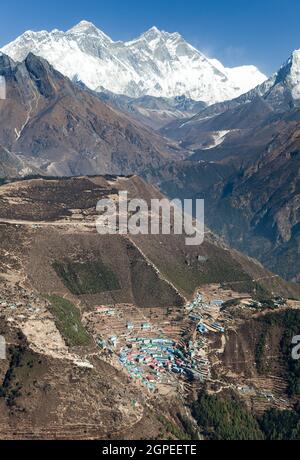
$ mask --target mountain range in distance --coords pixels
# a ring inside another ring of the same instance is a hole
[[[153,27],[136,39],[128,42],[114,41],[91,23],[87,21],[82,21],[66,32],[57,30],[36,32],[28,31],[9,44],[3,47],[1,51],[17,61],[23,61],[30,52],[47,59],[54,67],[72,80],[80,80],[89,88],[96,91],[106,90],[131,97],[139,97],[147,95],[170,98],[183,95],[191,99],[211,104],[212,103],[232,99],[246,92],[266,80],[266,76],[259,71],[255,66],[243,66],[232,68],[226,68],[217,59],[210,59],[184,40],[180,34],[164,32]]]

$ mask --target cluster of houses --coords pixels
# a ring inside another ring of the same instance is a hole
[[[47,306],[47,302],[34,293],[29,292],[17,285],[8,289],[6,285],[1,285],[0,312],[18,311],[18,313],[27,314],[39,313],[43,307]]]
[[[195,298],[187,307],[188,311],[190,312],[189,319],[194,322],[198,322],[197,331],[200,335],[204,335],[210,332],[222,333],[223,334],[225,333],[225,329],[222,325],[217,322],[205,322],[202,313],[201,313],[203,309],[208,309],[211,307],[220,307],[224,304],[224,300],[213,300],[208,304],[204,303],[202,295],[198,293]]]
[[[181,354],[177,350],[175,344],[172,340],[164,338],[130,338],[125,346],[120,350],[119,361],[128,372],[131,377],[139,380],[151,390],[155,390],[157,383],[162,383],[167,382],[168,378],[167,372],[181,373]]]
[[[194,299],[187,307],[187,308],[188,311],[192,311],[193,309],[201,306],[203,302],[203,298],[201,294],[199,292]]]
[[[170,376],[173,375],[181,376],[189,380],[199,379],[203,381],[210,377],[210,365],[207,359],[195,356],[195,351],[193,342],[190,343],[187,349],[183,349],[170,339],[162,338],[133,338],[128,340],[127,344],[120,350],[119,359],[120,364],[124,367],[132,378],[139,380],[151,391],[154,391],[159,383],[170,383]]]
[[[184,381],[198,380],[203,382],[211,378],[211,366],[204,350],[207,340],[204,336],[210,332],[224,334],[225,328],[206,313],[206,309],[212,309],[223,305],[223,300],[214,300],[209,303],[204,302],[202,294],[198,293],[194,299],[186,308],[189,320],[195,322],[195,330],[197,337],[188,342],[181,341],[178,343],[164,335],[155,337],[155,328],[147,321],[141,322],[129,319],[124,325],[127,332],[118,335],[111,335],[104,340],[99,339],[98,343],[99,347],[108,350],[113,354],[117,354],[119,363],[127,372],[131,378],[140,382],[152,392],[156,390],[159,384],[175,384],[177,381],[176,377],[182,377]],[[100,306],[97,311],[103,316],[111,317],[116,315],[115,309]]]

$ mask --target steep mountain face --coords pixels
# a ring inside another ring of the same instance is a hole
[[[253,90],[253,94],[249,94],[252,99],[255,95],[263,97],[275,110],[287,110],[295,107],[299,107],[300,99],[300,50],[295,50],[288,60],[272,78],[259,87]]]
[[[251,92],[233,101],[209,107],[191,119],[173,123],[162,130],[164,134],[181,140],[181,145],[194,151],[188,161],[173,167],[173,175],[166,176],[160,171],[163,190],[173,195],[204,196],[207,202],[206,213],[208,225],[216,232],[223,235],[231,245],[259,259],[272,270],[288,279],[300,281],[299,255],[300,201],[299,137],[300,115],[299,105],[300,97],[300,68],[299,51],[295,51],[287,62],[270,80]]]
[[[249,134],[248,143],[232,145],[232,149],[228,145],[210,150],[214,161],[192,161],[173,164],[172,168],[164,168],[155,179],[165,193],[172,197],[205,197],[206,207],[205,213],[207,225],[234,247],[258,259],[271,270],[289,280],[300,281],[299,253],[300,249],[300,129],[299,122],[294,122],[293,126],[283,124],[272,142],[265,148],[259,142],[251,144],[251,135]],[[225,157],[217,161],[218,155]],[[253,130],[252,137],[256,134]]]
[[[3,163],[11,163],[13,156],[17,156],[14,166],[21,175],[25,164],[30,164],[32,170],[38,170],[51,175],[70,175],[104,173],[129,173],[141,171],[147,166],[158,167],[170,156],[170,152],[176,153],[175,144],[165,140],[134,122],[122,113],[108,106],[90,92],[82,90],[57,71],[46,61],[30,53],[22,63],[16,63],[3,53],[0,57],[0,75],[4,76],[6,81],[7,96],[5,100],[0,100],[0,142],[6,149],[5,157],[1,156]],[[3,165],[1,174],[5,173]]]
[[[228,241],[234,242],[242,250],[261,260],[266,266],[287,279],[300,282],[300,263],[299,259],[300,243],[300,126],[297,122],[281,126],[280,132],[259,157],[244,168],[240,176],[231,178],[224,184],[221,197],[217,191],[217,208],[215,214],[210,213],[210,221],[214,220],[214,228],[226,236]],[[234,229],[231,223],[235,222]]]
[[[195,100],[212,103],[231,99],[240,95],[262,83],[267,78],[254,66],[245,66],[233,68],[225,68],[218,60],[210,59],[185,41],[180,34],[161,31],[154,27],[149,30],[133,41],[125,42],[115,42],[89,22],[83,21],[65,33],[58,30],[36,32],[28,31],[1,50],[17,61],[23,60],[30,51],[46,59],[59,71],[70,78],[81,81],[92,90],[100,91],[104,89],[119,94],[124,94],[130,97],[140,97],[146,95],[171,98],[182,95]]]

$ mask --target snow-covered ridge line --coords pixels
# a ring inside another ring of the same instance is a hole
[[[208,58],[194,47],[185,41],[179,33],[169,33],[153,27],[137,38],[128,42],[114,41],[89,21],[82,21],[65,32],[55,29],[51,32],[43,31],[38,32],[28,31],[6,46],[1,50],[16,61],[22,60],[31,52],[46,59],[59,71],[70,78],[80,80],[89,88],[96,91],[104,88],[118,94],[123,94],[133,97],[148,95],[159,97],[174,97],[180,95],[199,101],[203,101],[209,104],[235,98],[262,83],[267,78],[254,66],[244,66],[233,68],[226,68],[217,60]]]

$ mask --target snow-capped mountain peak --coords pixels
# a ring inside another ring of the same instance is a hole
[[[159,30],[156,26],[152,26],[152,27],[142,34],[143,37],[151,39],[151,37],[161,36],[163,32]]]
[[[297,100],[300,99],[300,49],[298,49],[293,52],[290,59],[288,63],[289,70],[286,77],[286,82],[290,89],[292,93],[293,98]]]
[[[144,38],[147,41],[151,42],[152,40],[161,39],[166,40],[172,38],[170,39],[182,38],[180,34],[177,32],[171,33],[163,30],[159,30],[156,26],[153,26],[141,35],[140,38]]]
[[[112,43],[114,41],[103,32],[99,29],[91,22],[84,20],[83,20],[74,26],[65,33],[68,35],[76,35],[91,36],[103,38],[105,42]]]
[[[255,89],[253,93],[254,95],[258,94],[268,100],[275,108],[299,106],[300,102],[300,49],[293,51],[289,58],[273,76],[261,85]]]
[[[83,20],[71,28],[68,32],[75,33],[89,33],[94,31],[94,30],[98,31],[97,27],[91,22],[84,20]]]
[[[230,69],[225,68],[219,61],[209,59],[186,41],[178,32],[171,33],[160,30],[154,26],[134,40],[125,42],[115,42],[92,23],[84,20],[66,32],[57,30],[36,32],[26,32],[14,41],[3,48],[3,52],[7,54],[17,61],[23,60],[29,52],[39,55],[47,60],[59,71],[70,78],[80,80],[87,86],[94,90],[105,89],[115,93],[136,97],[147,95],[169,97],[174,97],[182,95],[195,100],[203,101],[210,104],[216,102],[234,98],[263,82],[266,78],[255,66],[247,66]]]

